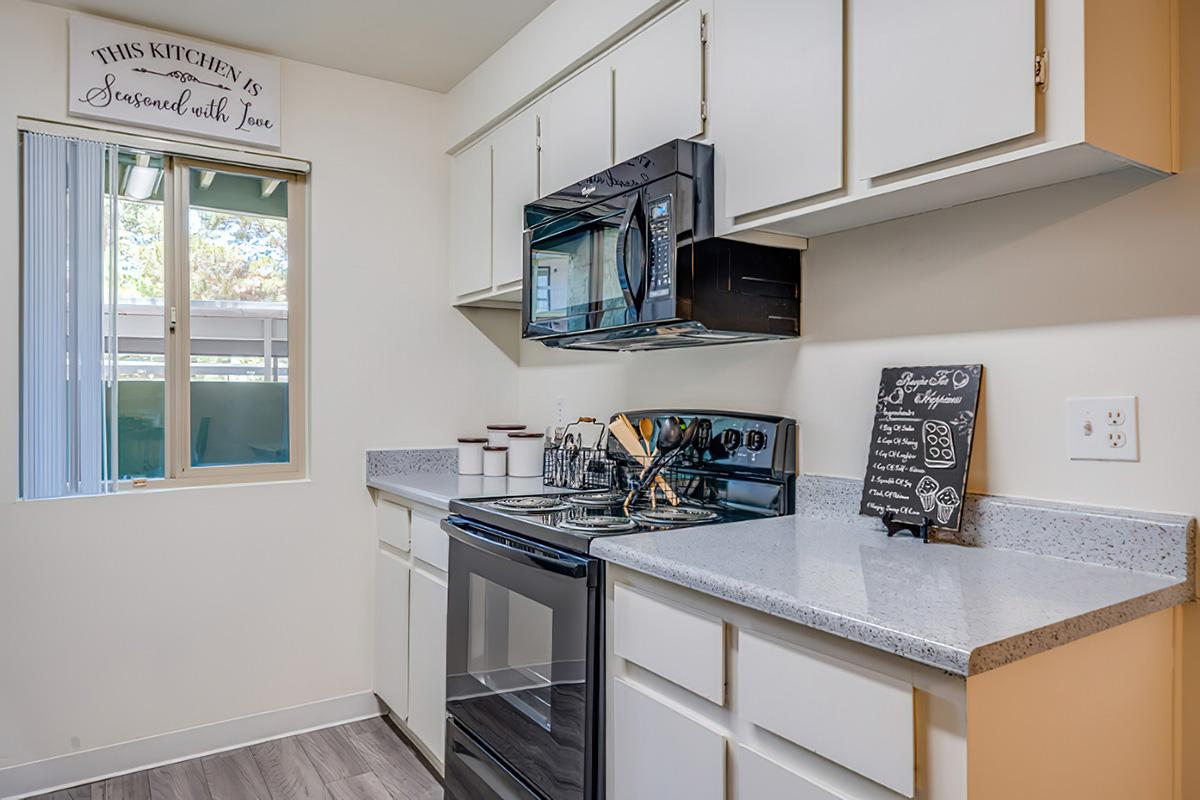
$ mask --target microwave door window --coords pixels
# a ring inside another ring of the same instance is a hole
[[[615,253],[620,216],[614,215],[533,243],[530,252],[533,285],[530,314],[533,323],[553,324],[558,331],[586,330],[591,327],[621,324],[625,321],[627,307],[617,270]]]

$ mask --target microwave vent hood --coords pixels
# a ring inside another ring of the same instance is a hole
[[[801,249],[770,246],[714,236],[713,147],[704,143],[676,140],[565,188],[525,207],[522,336],[556,348],[614,351],[653,350],[792,338],[800,335]]]

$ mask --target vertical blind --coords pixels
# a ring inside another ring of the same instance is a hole
[[[111,489],[108,420],[113,418],[106,406],[116,399],[106,382],[113,364],[105,358],[105,170],[107,147],[102,143],[27,132],[23,134],[22,433],[22,495],[28,499],[99,493]]]

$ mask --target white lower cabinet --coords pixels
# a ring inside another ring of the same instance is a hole
[[[731,800],[766,800],[770,798],[786,798],[790,800],[844,800],[844,796],[833,792],[761,754],[747,747],[739,745],[734,756],[733,773],[734,794]]]
[[[402,720],[408,717],[409,663],[409,610],[410,568],[407,558],[381,543],[376,554],[375,669],[375,692],[387,705],[393,715]]]
[[[448,536],[439,526],[443,511],[417,503],[405,506],[397,496],[379,495],[376,502],[377,530],[375,590],[374,692],[386,704],[392,718],[406,731],[412,741],[440,770],[444,765],[445,711]]]
[[[965,800],[966,730],[964,683],[933,670],[729,602],[610,564],[607,577],[608,766],[608,800],[638,800],[669,797],[739,800]]]
[[[447,585],[445,578],[428,571],[418,563],[414,567],[411,580],[410,620],[409,710],[407,723],[410,730],[428,749],[440,763],[444,763],[445,728]]]
[[[748,630],[741,630],[738,648],[738,713],[756,725],[908,797],[914,797],[914,689],[909,683]]]
[[[642,690],[622,680],[615,680],[612,698],[615,783],[608,795],[612,800],[662,800],[666,798],[686,798],[690,800],[722,800],[725,796],[725,763],[726,739],[722,734],[669,706]]]

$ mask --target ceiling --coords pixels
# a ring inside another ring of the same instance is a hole
[[[546,7],[552,0],[204,0],[41,0],[51,5],[82,11],[183,35],[439,91],[448,91]]]

